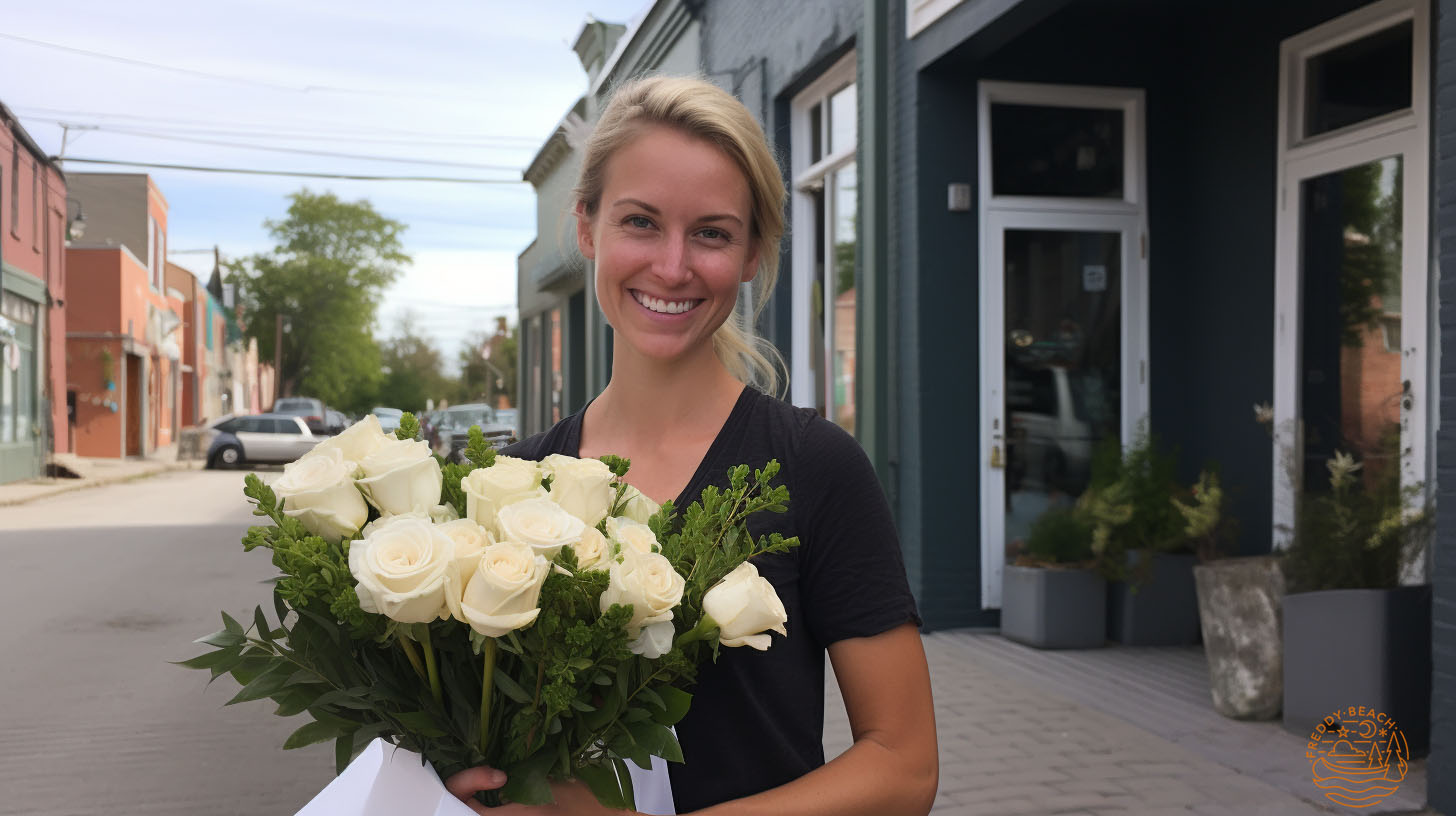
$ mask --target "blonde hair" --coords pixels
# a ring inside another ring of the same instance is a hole
[[[777,349],[753,330],[778,278],[780,244],[785,227],[784,212],[786,193],[779,166],[758,122],[742,103],[731,94],[701,78],[656,76],[627,82],[615,91],[586,145],[582,168],[574,195],[587,217],[594,217],[600,206],[608,160],[649,126],[666,126],[713,144],[737,164],[748,184],[752,205],[752,236],[758,248],[758,269],[752,284],[753,308],[751,316],[736,308],[712,338],[715,354],[735,378],[771,394],[779,393],[784,362]]]

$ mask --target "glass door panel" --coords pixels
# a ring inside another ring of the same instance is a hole
[[[1398,465],[1403,384],[1402,373],[1402,164],[1399,157],[1391,157],[1303,180],[1300,190],[1302,213],[1299,249],[1302,270],[1301,305],[1300,417],[1304,433],[1302,477],[1306,490],[1329,490],[1326,462],[1338,451],[1349,452],[1365,463],[1364,478],[1374,481]]]
[[[1004,414],[1006,425],[1004,546],[1008,564],[1021,553],[1035,520],[1049,509],[1072,506],[1088,484],[1093,450],[1101,440],[1121,435],[1123,364],[1123,236],[1121,232],[1033,229],[1004,230]]]

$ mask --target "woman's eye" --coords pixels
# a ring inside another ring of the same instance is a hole
[[[715,228],[708,228],[701,231],[699,234],[706,239],[713,241],[720,241],[725,240],[729,237],[726,232]]]
[[[635,228],[646,229],[652,227],[652,222],[644,216],[634,215],[625,219],[625,223]]]

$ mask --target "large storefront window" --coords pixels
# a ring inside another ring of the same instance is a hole
[[[793,258],[795,327],[792,345],[792,397],[795,404],[812,407],[850,432],[855,430],[856,315],[857,195],[857,87],[855,83],[855,57],[851,53],[793,101],[794,210],[792,223],[812,225],[812,229],[794,233]]]
[[[37,304],[8,292],[0,293],[0,311],[10,330],[0,336],[0,444],[28,442],[35,438],[38,405],[35,340],[39,309]]]

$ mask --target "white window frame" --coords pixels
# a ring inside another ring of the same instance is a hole
[[[792,181],[791,238],[791,292],[794,312],[791,335],[790,400],[794,405],[818,409],[818,400],[810,357],[811,329],[808,309],[813,291],[815,246],[813,194],[814,185],[823,184],[832,173],[857,161],[858,126],[854,145],[848,148],[837,147],[818,162],[810,163],[810,115],[815,105],[827,102],[830,96],[857,80],[857,54],[852,50],[791,100],[791,177]],[[828,417],[834,417],[834,385],[831,380],[833,345],[833,313],[831,287],[825,286],[825,354],[819,364],[823,367],[827,392],[824,396]],[[826,223],[833,225],[833,202],[826,197]],[[833,260],[833,247],[825,247],[826,264]],[[832,244],[834,231],[830,228],[825,230],[825,240]]]
[[[1301,367],[1301,185],[1305,180],[1387,158],[1400,157],[1403,168],[1402,293],[1402,381],[1410,383],[1412,398],[1405,401],[1401,417],[1402,485],[1424,485],[1427,495],[1433,495],[1435,468],[1428,449],[1435,438],[1439,378],[1434,371],[1437,346],[1430,317],[1436,301],[1431,282],[1435,261],[1429,242],[1429,0],[1382,0],[1291,37],[1281,44],[1280,56],[1276,231],[1273,411],[1273,548],[1282,551],[1291,544],[1302,468],[1290,471],[1287,457],[1303,462],[1301,389],[1297,380]],[[1311,57],[1406,21],[1412,21],[1412,107],[1308,138],[1303,135],[1305,67]],[[1424,565],[1417,564],[1402,580],[1415,583],[1423,579]]]
[[[146,265],[148,272],[148,279],[149,287],[156,291],[157,288],[156,282],[157,278],[156,270],[157,254],[157,223],[155,217],[149,213],[147,217],[147,244]]]
[[[977,448],[980,458],[981,607],[987,609],[1000,608],[1004,555],[1005,510],[1005,493],[1004,468],[992,467],[993,448],[999,445],[1005,454],[1004,358],[1004,252],[1000,242],[1007,229],[1042,229],[1120,233],[1123,243],[1121,348],[1123,361],[1120,429],[1124,445],[1133,439],[1138,425],[1149,417],[1149,358],[1148,247],[1144,93],[1142,89],[981,81],[978,97],[979,290],[981,294],[980,330],[981,380]],[[991,108],[999,103],[1121,110],[1124,115],[1123,197],[1119,199],[993,195]]]

